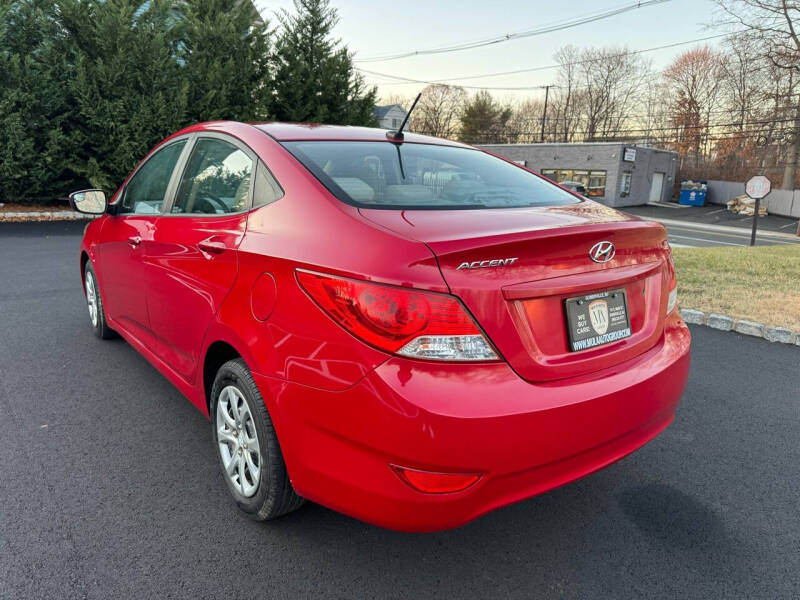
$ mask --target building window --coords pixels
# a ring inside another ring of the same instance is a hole
[[[598,170],[564,169],[542,169],[541,174],[549,179],[558,183],[567,182],[576,182],[582,184],[585,188],[588,196],[593,197],[603,197],[605,194],[607,172]]]
[[[397,128],[398,127],[400,123],[399,119],[395,118],[392,118],[392,126],[393,128]]]

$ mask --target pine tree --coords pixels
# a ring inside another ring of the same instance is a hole
[[[332,38],[331,33],[338,20],[337,11],[329,5],[329,0],[295,0],[295,15],[284,11],[278,16],[281,26],[274,53],[275,73],[273,97],[271,107],[272,118],[284,121],[361,125],[376,125],[373,113],[377,92],[376,88],[367,89],[362,77],[354,69],[351,55],[338,39]]]
[[[205,121],[221,119],[251,121],[266,120],[271,87],[270,74],[270,49],[268,23],[264,22],[251,2],[236,0],[194,0],[181,5],[182,18],[174,30],[179,40],[179,63],[183,68],[182,78],[189,83],[188,121]]]
[[[461,119],[461,127],[460,140],[468,143],[488,143],[501,141],[504,129],[511,116],[511,110],[495,100],[488,91],[483,90],[476,93],[471,99],[466,102]]]
[[[134,0],[59,0],[61,11],[61,23],[73,42],[75,50],[75,76],[72,80],[71,94],[79,113],[79,118],[72,125],[78,137],[79,147],[72,165],[73,171],[93,186],[113,191],[130,171],[155,143],[185,125],[189,95],[189,82],[184,78],[176,58],[179,48],[172,32],[178,16],[169,0],[151,0],[145,4]]]
[[[4,2],[0,8],[0,121],[0,202],[51,201],[62,194],[58,190],[75,185],[78,181],[70,171],[68,164],[75,147],[68,124],[76,112],[69,100],[68,88],[73,71],[56,23],[53,19],[54,5],[50,0]]]

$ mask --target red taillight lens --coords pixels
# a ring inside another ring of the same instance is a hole
[[[449,473],[431,472],[392,465],[390,465],[399,478],[415,490],[426,493],[451,493],[461,491],[466,489],[478,481],[480,474],[474,473]]]
[[[497,356],[475,323],[456,298],[448,295],[424,292],[391,286],[297,270],[297,279],[301,286],[319,306],[344,328],[366,342],[380,349],[415,357],[439,360],[497,360]]]

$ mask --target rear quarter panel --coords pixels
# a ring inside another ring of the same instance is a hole
[[[253,359],[251,368],[260,374],[326,390],[339,391],[351,387],[378,365],[387,360],[388,355],[361,342],[332,321],[303,291],[294,276],[297,268],[391,284],[422,288],[442,292],[447,291],[435,258],[424,244],[410,240],[364,220],[356,209],[338,201],[280,145],[263,132],[250,128],[242,133],[242,140],[256,151],[286,192],[282,199],[250,212],[245,236],[239,248],[239,276],[219,315],[219,324],[238,333]]]

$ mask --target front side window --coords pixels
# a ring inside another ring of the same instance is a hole
[[[119,213],[150,214],[159,214],[175,166],[186,143],[186,140],[180,140],[160,149],[155,153],[140,167],[127,184]]]
[[[253,166],[253,161],[245,152],[233,144],[217,138],[200,138],[193,148],[182,177],[171,212],[191,214],[223,214],[240,212],[248,209],[250,204],[250,189]]]
[[[284,146],[335,195],[342,201],[359,206],[376,208],[419,209],[455,209],[548,206],[574,204],[580,200],[532,173],[478,150],[457,147],[410,143],[333,141],[284,141]]]

